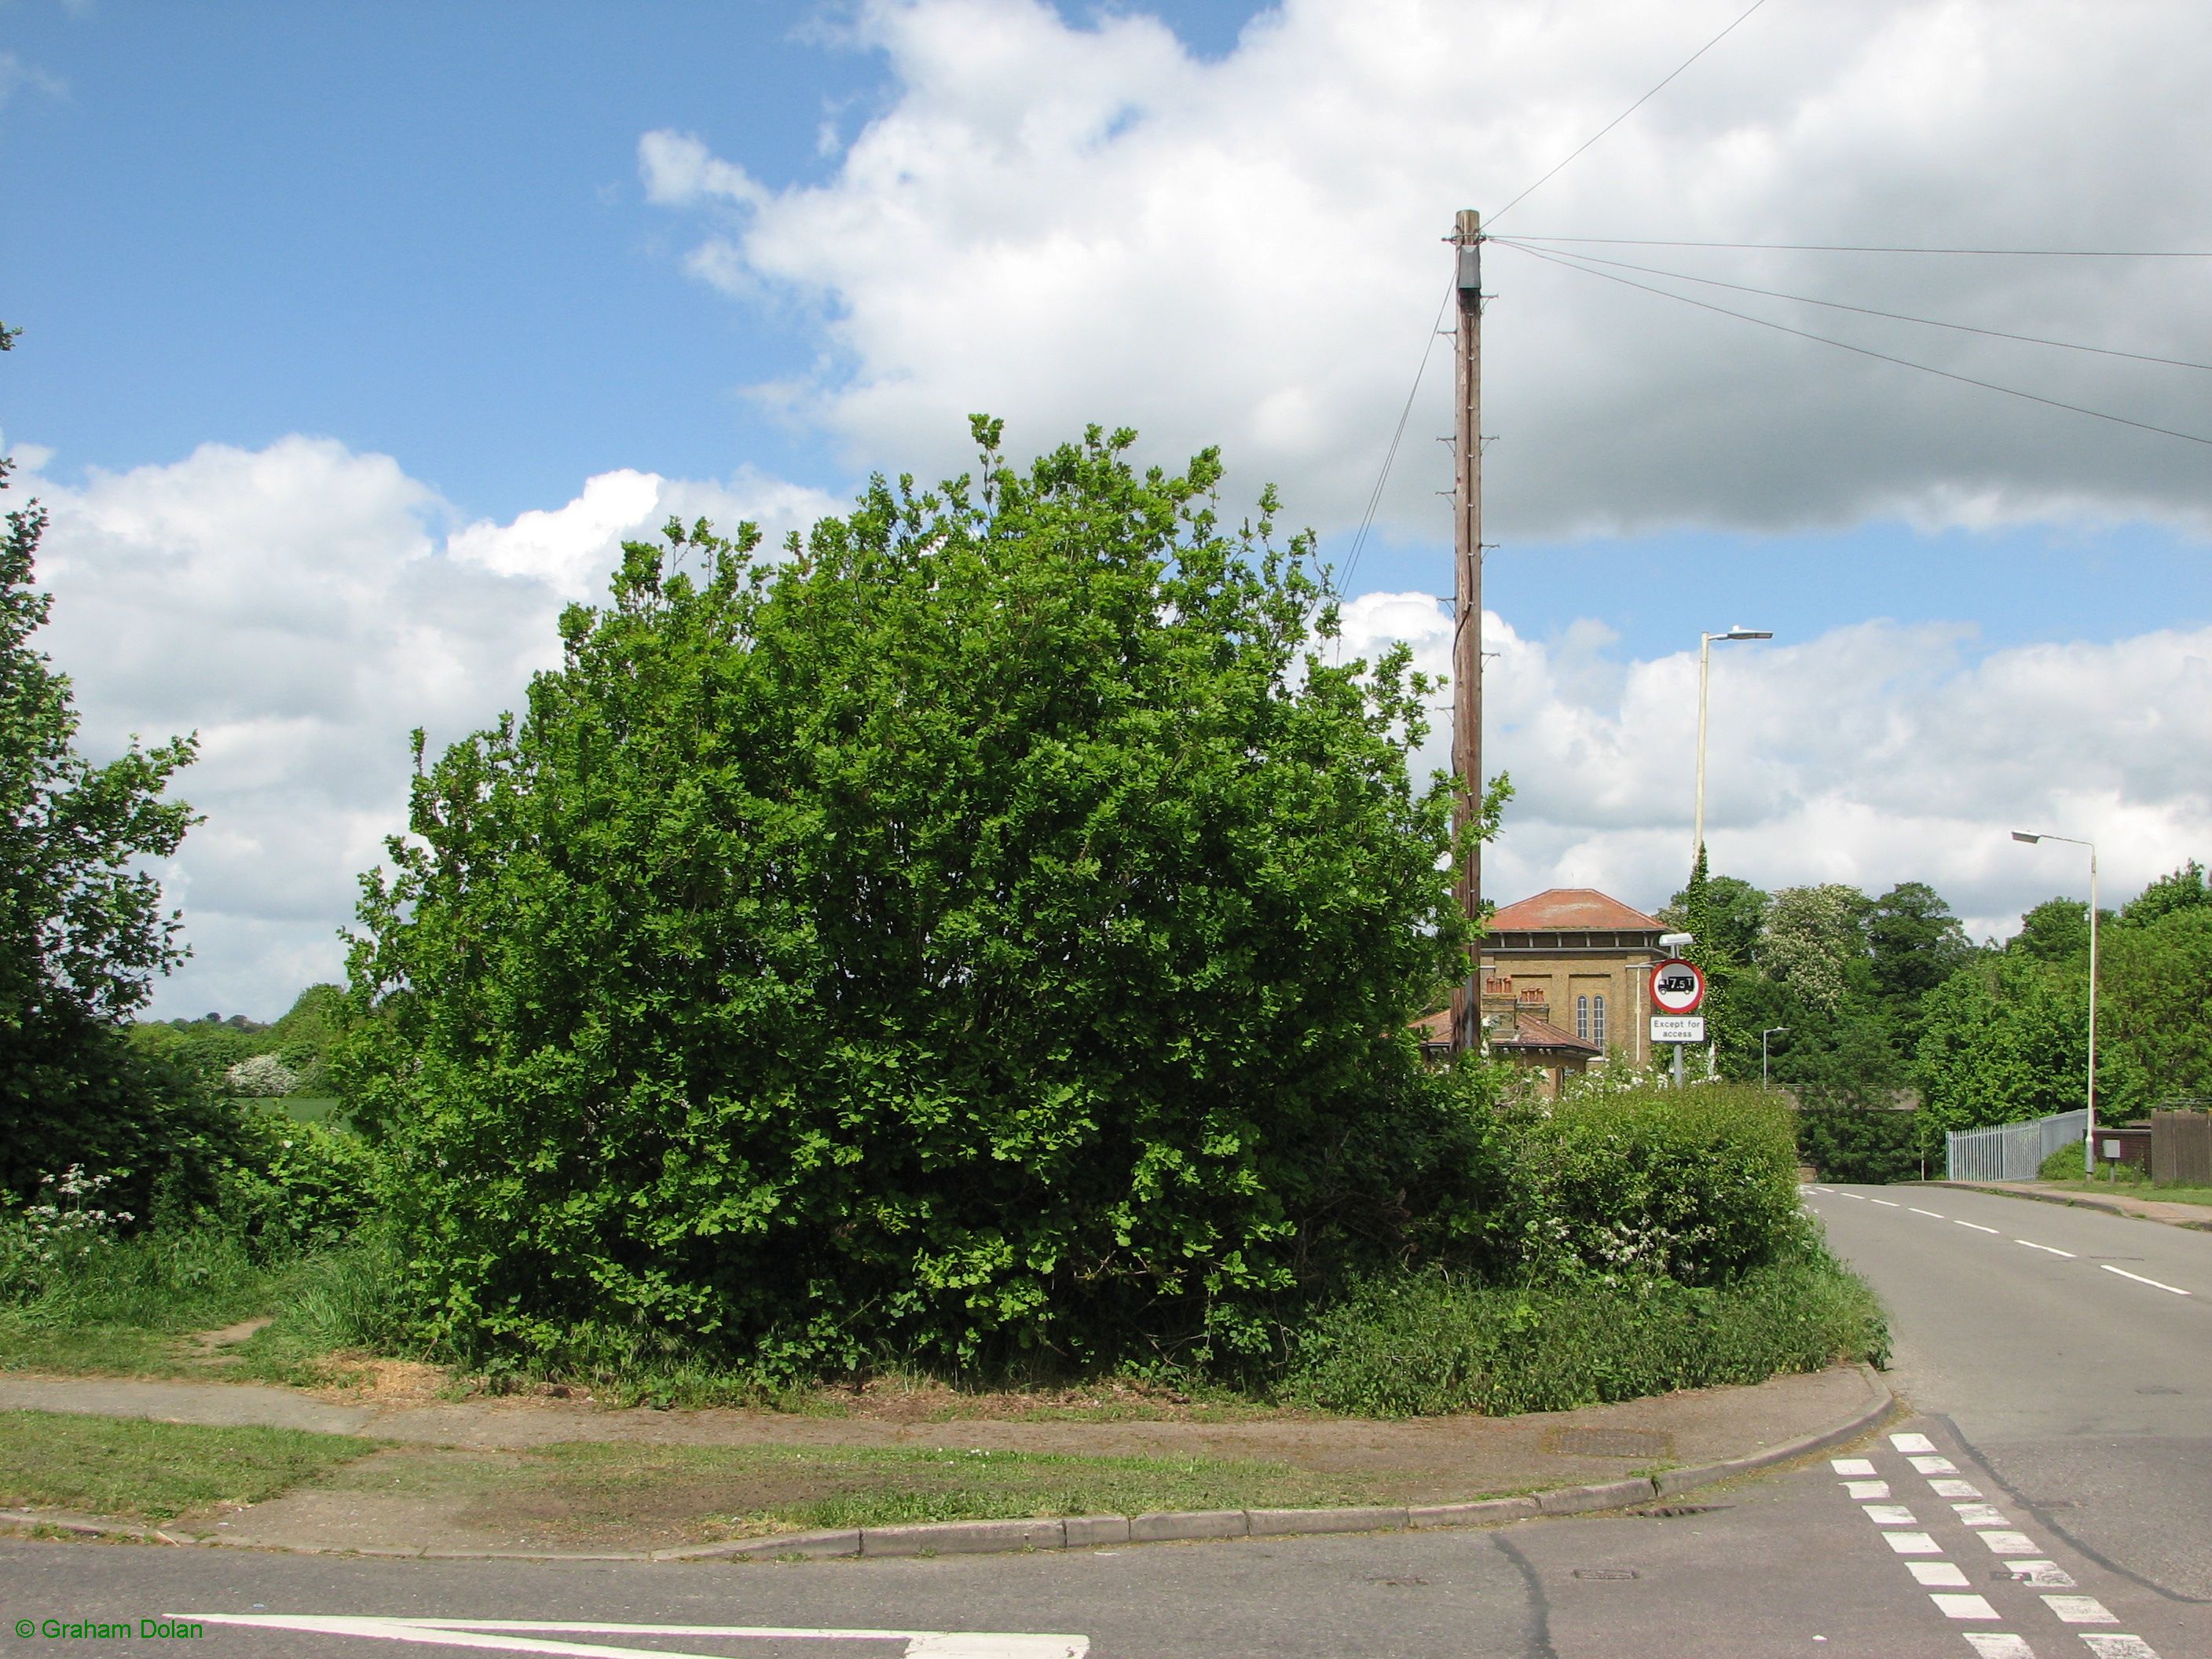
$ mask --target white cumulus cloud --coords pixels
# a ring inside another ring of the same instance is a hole
[[[408,732],[420,725],[441,745],[518,706],[531,672],[558,662],[555,619],[564,603],[600,596],[623,539],[651,538],[669,517],[713,519],[725,531],[750,518],[776,536],[835,509],[820,493],[744,475],[722,483],[620,471],[590,478],[566,506],[447,532],[452,507],[386,456],[358,453],[331,440],[290,437],[257,452],[209,444],[174,464],[91,475],[80,489],[19,477],[53,512],[37,579],[57,600],[41,645],[75,680],[87,753],[101,758],[137,732],[150,739],[196,730],[202,751],[178,788],[205,816],[164,877],[170,901],[182,906],[195,958],[159,990],[155,1010],[164,1017],[215,1010],[273,1018],[304,983],[337,976],[357,873],[380,861],[384,838],[404,826]]]
[[[1163,452],[1220,442],[1243,479],[1285,482],[1297,514],[1332,530],[1357,520],[1449,276],[1441,237],[1459,206],[1499,210],[1741,9],[1736,0],[1656,6],[1641,0],[1283,0],[1217,62],[1193,58],[1156,20],[1119,9],[1074,24],[1037,0],[863,0],[850,38],[886,59],[894,91],[822,182],[770,188],[689,133],[647,132],[639,148],[648,195],[697,222],[691,271],[752,301],[814,306],[836,349],[814,378],[762,392],[844,439],[855,458],[896,454],[958,465],[959,416],[988,408],[1041,444],[1096,422],[1137,424]],[[1486,346],[1492,523],[1509,540],[1689,524],[1788,529],[1899,515],[1926,525],[2154,518],[2202,534],[2212,518],[2204,447],[2039,406],[1695,310],[1620,285],[1649,283],[1969,376],[2212,438],[2201,372],[1881,319],[1611,268],[1612,281],[1492,246]],[[1785,244],[2199,248],[2212,213],[2212,173],[2191,162],[2212,143],[2212,37],[2192,0],[1863,0],[1856,5],[1766,7],[1492,229],[1498,232]],[[2212,309],[2203,260],[1934,258],[1579,245],[1557,250],[2144,356],[2203,361]],[[1384,517],[1424,535],[1441,529],[1426,443],[1398,470]],[[1445,378],[1436,375],[1413,431],[1444,430]]]

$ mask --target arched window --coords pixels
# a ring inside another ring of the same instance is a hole
[[[1590,999],[1587,994],[1582,994],[1576,997],[1576,1034],[1578,1038],[1587,1041],[1590,1036]]]
[[[1601,1048],[1606,1045],[1606,997],[1601,993],[1592,999],[1590,1026],[1589,1040]]]

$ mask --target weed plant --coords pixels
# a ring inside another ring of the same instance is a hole
[[[1370,1279],[1307,1325],[1279,1395],[1285,1402],[1357,1415],[1391,1417],[1472,1411],[1491,1415],[1561,1410],[1693,1388],[1758,1382],[1778,1373],[1814,1370],[1848,1358],[1887,1363],[1888,1334],[1872,1290],[1830,1255],[1808,1222],[1774,1258],[1714,1286],[1691,1286],[1661,1276],[1561,1276],[1512,1285],[1487,1285],[1437,1271]]]

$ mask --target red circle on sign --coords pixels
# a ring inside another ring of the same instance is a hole
[[[1651,995],[1655,1006],[1667,1014],[1685,1015],[1694,1012],[1701,1005],[1706,992],[1705,976],[1696,965],[1686,960],[1673,958],[1660,962],[1652,970]]]

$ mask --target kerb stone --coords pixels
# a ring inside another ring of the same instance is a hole
[[[1130,1542],[1168,1541],[1249,1536],[1249,1521],[1243,1510],[1216,1511],[1170,1512],[1140,1515],[1129,1520]]]
[[[1538,1495],[1539,1505],[1543,1513],[1556,1515],[1573,1514],[1620,1507],[1650,1500],[1656,1495],[1656,1484],[1647,1477],[1547,1491]]]
[[[861,1528],[860,1553],[864,1557],[911,1556],[922,1553],[1008,1553],[1028,1549],[1060,1549],[1065,1544],[1065,1522],[1055,1519],[922,1523],[908,1526]]]
[[[1247,1510],[1250,1534],[1309,1534],[1402,1529],[1408,1525],[1408,1512],[1405,1508],[1370,1507]]]

